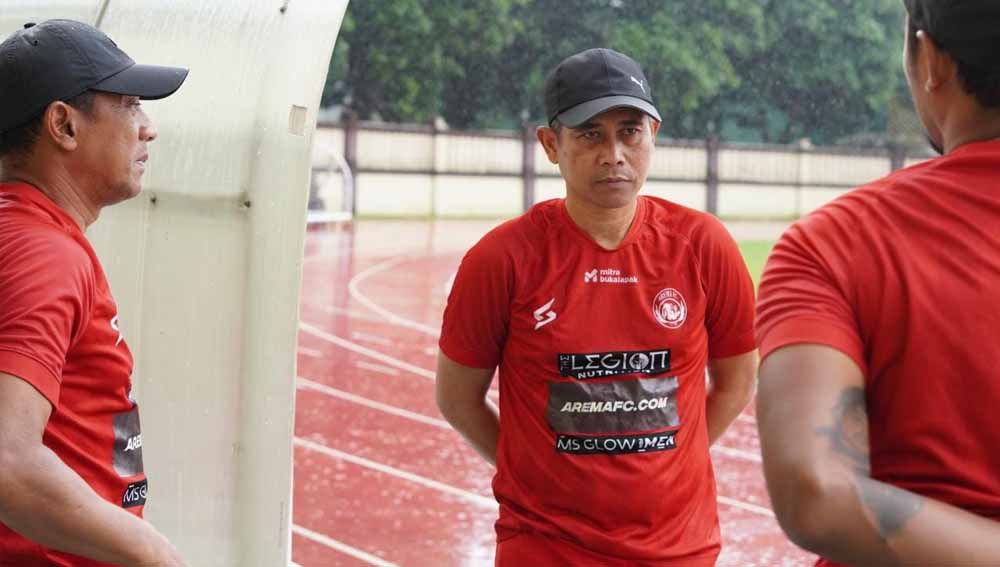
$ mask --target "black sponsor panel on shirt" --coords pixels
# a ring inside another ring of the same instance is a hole
[[[557,365],[561,376],[572,377],[581,380],[633,374],[654,375],[665,373],[671,369],[671,351],[667,349],[647,351],[625,351],[594,353],[566,353],[557,355]]]
[[[148,481],[145,479],[129,484],[123,494],[121,507],[128,508],[142,506],[146,503],[148,487]]]
[[[134,404],[131,411],[118,414],[113,417],[113,428],[115,439],[113,449],[113,464],[116,472],[123,478],[135,476],[144,472],[142,453],[142,437],[139,416],[138,406]]]
[[[611,455],[647,453],[676,449],[676,437],[677,431],[672,431],[643,434],[595,437],[567,435],[556,435],[556,452],[578,455],[592,455],[596,454]]]
[[[661,430],[680,426],[676,397],[679,383],[677,377],[647,379],[623,380],[606,383],[572,382],[554,382],[549,384],[548,423],[555,433],[616,433]]]

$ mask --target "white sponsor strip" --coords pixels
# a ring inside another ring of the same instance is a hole
[[[311,390],[332,397],[343,400],[386,413],[443,429],[452,430],[451,426],[444,420],[433,418],[422,414],[379,402],[324,385],[304,378],[298,377],[298,389]]]
[[[761,463],[762,461],[760,454],[753,452],[729,447],[721,445],[715,445],[710,449],[719,454],[750,461],[752,462]]]
[[[298,353],[307,356],[314,358],[321,358],[322,354],[320,350],[311,349],[303,347],[298,347]]]
[[[299,327],[302,331],[321,339],[356,353],[364,355],[384,363],[392,367],[407,371],[431,380],[435,380],[435,373],[420,367],[405,362],[377,351],[373,350],[337,336],[333,335],[305,322],[300,322]]]
[[[761,506],[744,502],[742,501],[720,495],[716,497],[720,503],[753,513],[773,518],[774,514],[773,511],[768,508]]]
[[[313,531],[298,525],[292,525],[292,532],[302,537],[360,560],[370,565],[381,567],[399,567],[395,564],[387,561],[379,557],[347,545],[322,534]]]
[[[395,376],[399,376],[399,371],[395,368],[383,365],[370,363],[362,361],[355,361],[355,366],[361,369],[388,375]]]
[[[348,289],[350,296],[356,301],[387,320],[397,325],[408,328],[435,337],[439,337],[439,330],[434,328],[400,316],[380,306],[363,294],[359,288],[360,284],[370,277],[382,272],[390,270],[410,259],[404,256],[400,256],[376,264],[355,275],[349,282]]]
[[[423,486],[458,498],[479,506],[494,509],[498,506],[497,502],[490,498],[431,479],[335,449],[298,437],[294,437],[294,444],[308,450],[320,453],[333,458],[338,459]]]

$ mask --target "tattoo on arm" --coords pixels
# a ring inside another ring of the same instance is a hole
[[[856,484],[861,501],[875,519],[880,536],[884,540],[898,533],[923,506],[923,497],[888,484],[870,478],[870,456],[868,436],[868,422],[864,389],[859,387],[853,387],[844,390],[832,413],[833,423],[832,427],[818,428],[815,433],[829,440],[831,449],[854,472]]]

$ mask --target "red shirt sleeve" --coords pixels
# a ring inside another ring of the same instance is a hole
[[[491,233],[470,250],[462,260],[447,302],[439,345],[443,353],[455,362],[473,368],[494,368],[499,364],[507,336],[514,285],[513,260],[497,240],[497,233]]]
[[[757,311],[758,336],[762,360],[775,351],[785,346],[807,343],[825,345],[840,351],[852,358],[861,370],[867,374],[863,344],[850,298],[852,293],[846,276],[853,264],[850,235],[854,232],[849,221],[839,220],[829,208],[812,214],[790,228],[777,242],[766,265],[761,281]]]
[[[94,279],[91,263],[85,252],[69,237],[55,230],[41,229],[29,232],[27,228],[11,238],[6,230],[0,248],[0,315],[0,371],[22,379],[34,386],[55,408],[58,404],[62,373],[68,351],[85,328],[94,297]]]
[[[707,301],[705,319],[709,345],[709,358],[714,359],[740,355],[756,349],[754,326],[754,290],[753,283],[739,248],[726,228],[715,217],[707,216],[702,235],[696,243]]]

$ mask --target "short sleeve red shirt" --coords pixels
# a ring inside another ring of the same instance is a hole
[[[468,367],[499,368],[501,423],[494,491],[501,508],[496,530],[500,541],[523,534],[540,534],[567,544],[556,556],[539,547],[534,556],[543,565],[546,557],[566,558],[569,549],[581,549],[576,565],[599,559],[602,565],[713,565],[720,547],[714,474],[709,456],[705,409],[705,372],[707,359],[734,356],[754,350],[753,286],[742,258],[728,231],[713,217],[653,197],[640,197],[635,218],[623,243],[613,252],[602,248],[572,222],[561,199],[544,202],[485,236],[463,259],[445,311],[440,347],[448,357]]]
[[[54,406],[42,441],[101,497],[141,517],[146,497],[146,482],[142,461],[142,441],[137,406],[131,398],[132,356],[119,330],[117,309],[98,259],[77,224],[37,189],[23,184],[0,184],[0,371],[28,382]],[[0,565],[35,566],[96,566],[101,564],[43,548],[0,524]]]
[[[809,343],[831,346],[852,358],[864,374],[869,420],[872,477],[986,517],[1000,519],[1000,452],[996,448],[1000,433],[1000,383],[996,371],[1000,353],[1000,308],[1000,193],[997,182],[1000,165],[1000,141],[965,145],[947,156],[909,168],[846,195],[796,223],[776,244],[761,280],[758,322],[762,358],[787,345]]]

